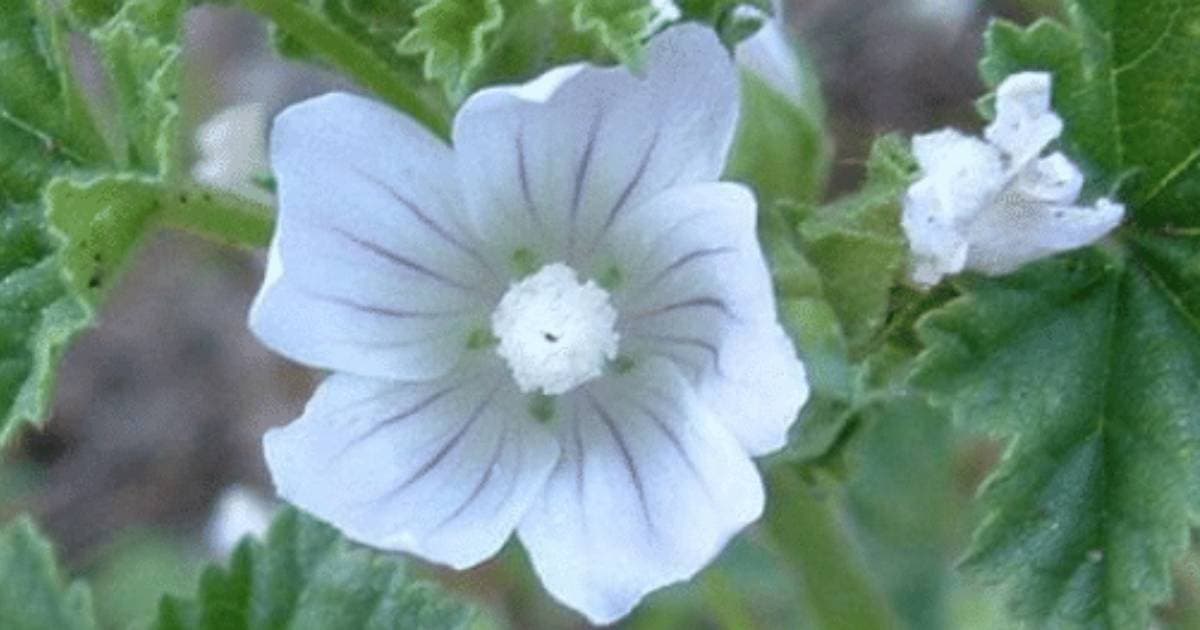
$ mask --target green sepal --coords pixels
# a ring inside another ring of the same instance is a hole
[[[441,83],[453,100],[460,101],[466,96],[490,48],[490,40],[503,24],[505,11],[501,0],[431,0],[414,13],[416,24],[398,44],[398,50],[403,53],[424,56],[424,73],[426,78]]]

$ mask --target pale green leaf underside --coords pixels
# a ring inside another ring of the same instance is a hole
[[[27,519],[21,518],[6,526],[0,533],[0,627],[24,630],[94,630],[97,626],[93,613],[90,592],[81,584],[67,584],[59,571],[50,545]]]
[[[474,610],[449,598],[434,586],[414,580],[397,557],[372,551],[346,541],[332,528],[290,508],[277,518],[264,542],[246,540],[239,546],[228,569],[210,568],[203,574],[196,599],[185,601],[170,596],[163,599],[153,630],[390,630],[398,628],[429,630],[467,629],[477,626]]]

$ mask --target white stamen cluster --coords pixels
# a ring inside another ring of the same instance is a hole
[[[561,262],[545,266],[534,274],[512,285],[502,298],[492,315],[493,333],[500,340],[496,352],[508,362],[517,386],[525,393],[539,390],[548,395],[562,394],[602,374],[605,364],[616,357],[619,336],[614,329],[618,315],[611,303],[608,292],[591,281],[580,283],[575,271]]]

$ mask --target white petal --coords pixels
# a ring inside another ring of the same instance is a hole
[[[573,66],[523,86],[486,89],[469,98],[456,117],[453,135],[463,187],[480,232],[489,236],[504,259],[521,247],[541,254],[544,263],[560,260],[572,263],[579,250],[589,247],[594,235],[632,205],[676,183],[715,180],[722,171],[735,127],[738,103],[738,82],[731,59],[711,30],[693,24],[669,29],[651,41],[645,78],[635,77],[628,69]]]
[[[518,534],[530,554],[533,565],[550,593],[598,624],[609,623],[628,613],[644,595],[665,585],[691,577],[714,558],[730,537],[759,516],[763,506],[763,489],[756,468],[734,438],[698,401],[685,378],[669,362],[657,361],[640,366],[623,377],[601,380],[572,396],[559,428],[564,451],[542,494],[519,524]]]
[[[936,284],[943,276],[960,272],[966,263],[968,244],[966,232],[978,213],[992,204],[1009,181],[1000,152],[990,144],[950,129],[913,137],[913,152],[923,176],[908,189],[904,202],[902,221],[912,256],[910,276],[915,283],[926,286]]]
[[[985,136],[991,143],[1005,151],[1010,159],[1010,172],[1018,172],[1039,155],[1049,144],[1060,136],[1063,128],[1062,120],[1051,108],[1051,75],[1043,72],[1022,72],[1007,77],[998,87],[996,95],[996,119],[985,129]]]
[[[930,194],[936,196],[943,220],[952,224],[969,220],[1002,190],[1010,178],[1005,172],[1002,156],[996,148],[978,139],[950,129],[913,137],[913,153],[921,169],[922,181],[926,181]]]
[[[733,326],[775,321],[775,306],[768,272],[754,234],[755,206],[751,192],[736,183],[714,183],[672,188],[638,207],[604,239],[605,249],[595,257],[592,275],[603,277],[605,268],[619,269],[622,282],[612,293],[619,315],[617,330],[621,337],[621,353],[636,359],[646,355],[670,357],[697,380],[710,369],[719,367],[720,344]]]
[[[796,105],[800,105],[807,98],[803,70],[800,66],[794,44],[790,41],[786,26],[777,7],[776,18],[767,21],[757,33],[737,47],[736,58],[739,65],[762,78],[766,83]]]
[[[266,280],[251,313],[251,328],[267,345],[296,360],[323,368],[383,378],[418,379],[442,375],[456,362],[473,327],[486,322],[487,306],[503,287],[484,263],[470,234],[462,226],[462,209],[451,150],[415,123],[383,105],[356,96],[331,94],[291,107],[276,119],[271,141],[271,158],[278,182],[280,212]]]
[[[341,375],[330,376],[319,388],[301,418],[286,427],[270,430],[264,439],[267,462],[280,496],[334,525],[351,538],[371,546],[404,551],[457,568],[469,567],[493,555],[503,544],[540,489],[558,457],[558,444],[545,428],[530,416],[524,398],[516,393],[501,370],[469,371],[431,383],[405,384]]]
[[[933,180],[923,179],[913,184],[906,193],[901,220],[909,245],[911,256],[910,278],[916,283],[923,286],[931,286],[938,283],[943,276],[959,273],[965,267],[968,253],[968,245],[965,228],[960,228],[952,211],[946,209]]]
[[[750,453],[759,454],[780,448],[786,441],[786,434],[807,396],[806,377],[790,341],[778,326],[771,280],[755,232],[756,209],[752,194],[739,184],[715,183],[673,188],[631,210],[604,241],[605,249],[594,259],[593,275],[603,276],[606,267],[620,268],[625,282],[613,293],[620,316],[621,353],[632,359],[659,355],[674,361],[691,377],[701,396]]]
[[[805,368],[797,357],[791,340],[779,325],[766,323],[754,326],[738,326],[724,340],[721,347],[722,371],[710,370],[698,385],[700,398],[751,455],[762,455],[778,450],[787,444],[789,431],[810,393]]]
[[[1048,157],[1037,160],[1028,165],[1018,176],[1014,185],[1025,197],[1055,204],[1074,204],[1077,200],[1084,185],[1084,175],[1065,155],[1057,152]]]
[[[1049,204],[1023,196],[1015,190],[1005,196],[991,209],[980,217],[971,228],[970,235],[971,247],[966,267],[991,275],[1000,275],[1014,271],[1026,263],[1055,254],[1088,245],[1100,239],[1118,226],[1124,215],[1124,206],[1102,198],[1094,207]]]

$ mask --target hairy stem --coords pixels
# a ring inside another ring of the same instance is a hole
[[[269,243],[274,229],[274,213],[270,207],[233,193],[191,185],[165,193],[161,219],[166,226],[184,230],[224,244],[253,249],[265,248]]]
[[[882,593],[871,578],[854,542],[845,531],[837,503],[833,497],[819,497],[809,485],[787,466],[777,466],[769,473],[770,495],[774,503],[767,516],[766,524],[776,543],[776,547],[785,556],[797,578],[806,606],[817,627],[827,630],[891,630],[899,627],[899,623]]]

